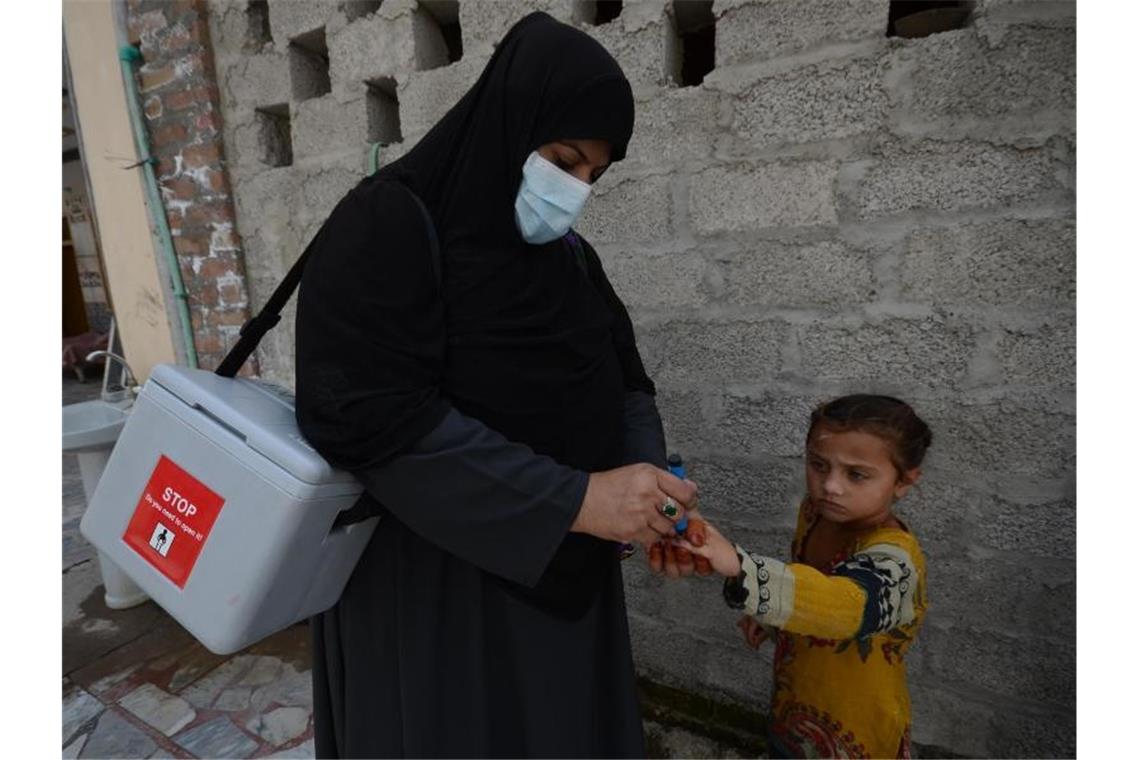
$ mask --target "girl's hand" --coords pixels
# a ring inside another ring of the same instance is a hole
[[[749,615],[744,615],[738,620],[737,625],[742,630],[746,645],[755,650],[758,650],[760,644],[769,637],[768,632],[761,623]]]
[[[707,520],[703,520],[704,538],[703,544],[699,546],[692,541],[681,538],[672,539],[673,544],[699,557],[703,557],[709,561],[716,572],[727,577],[734,577],[741,572],[740,562],[734,546]]]

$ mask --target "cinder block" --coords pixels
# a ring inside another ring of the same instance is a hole
[[[675,253],[656,255],[622,253],[604,257],[604,269],[612,286],[627,308],[635,310],[642,307],[692,307],[704,305],[709,299],[709,288],[705,280],[709,263],[696,251],[691,250]]]
[[[787,339],[790,327],[779,320],[729,321],[719,319],[697,320],[672,320],[645,329],[648,336],[660,336],[665,354],[653,357],[659,362],[652,366],[653,377],[663,383],[687,383],[695,387],[702,387],[709,383],[759,383],[780,373],[780,348]]]
[[[991,736],[1000,717],[993,700],[982,695],[947,688],[933,678],[912,677],[907,678],[911,701],[912,727],[912,741],[917,744],[939,748],[968,757],[998,757],[989,747]],[[942,753],[924,754],[916,756],[941,757]],[[922,642],[923,635],[920,630],[918,642]]]
[[[360,169],[356,154],[351,153],[343,156],[340,165],[328,163],[300,172],[301,182],[294,222],[301,233],[302,239],[306,242],[312,238],[340,200],[363,179],[364,174]],[[384,214],[384,209],[377,209],[377,214]]]
[[[299,187],[299,176],[292,166],[269,169],[262,167],[258,171],[232,173],[238,232],[243,236],[246,255],[247,275],[255,280],[262,276],[271,278],[279,276],[283,260],[277,256],[264,260],[250,251],[250,246],[255,240],[264,247],[263,252],[269,253],[294,249],[299,242],[290,228]],[[261,303],[270,294],[255,288],[253,295],[255,302]]]
[[[542,11],[561,21],[568,23],[572,21],[574,10],[573,0],[520,0],[508,3],[500,0],[465,0],[459,4],[459,17],[463,40],[464,57],[472,53],[480,57],[489,56],[494,48],[517,21],[534,11]]]
[[[756,60],[781,57],[834,43],[852,42],[884,36],[887,28],[889,0],[813,0],[807,3],[800,0],[716,0],[712,10],[717,17],[716,38],[716,64],[718,68]]]
[[[331,94],[293,104],[291,124],[294,161],[299,163],[309,158],[317,158],[325,154],[352,149],[363,150],[368,140],[367,113],[363,98],[346,103],[339,102]]]
[[[242,112],[263,106],[287,103],[291,100],[288,57],[278,52],[266,52],[240,58],[220,72],[220,78],[222,102],[227,111],[233,110]]]
[[[427,71],[411,72],[405,75],[398,92],[401,130],[406,140],[416,140],[432,128],[462,97],[476,82],[484,69],[485,61],[466,54],[457,63]]]
[[[658,386],[656,402],[666,436],[669,451],[688,452],[707,445],[706,440],[708,427],[702,406],[701,395],[691,391],[680,391]],[[643,357],[646,352],[642,349]]]
[[[838,241],[827,241],[805,245],[795,245],[769,241],[755,241],[747,251],[731,256],[723,265],[728,300],[732,303],[749,306],[805,307],[830,310],[847,309],[874,300],[876,292],[871,256],[867,251]]]
[[[1072,496],[1041,504],[1022,504],[995,497],[988,499],[976,520],[969,525],[969,532],[974,542],[1000,550],[1044,557],[1076,560],[1076,505]]]
[[[596,39],[615,59],[635,90],[643,86],[666,85],[674,80],[673,64],[669,37],[675,34],[671,20],[666,15],[664,2],[652,2],[624,3],[620,16],[612,21],[601,26],[579,25],[582,29]]]
[[[699,499],[702,513],[715,523],[724,515],[736,522],[751,521],[790,531],[794,530],[799,502],[804,492],[804,467],[801,457],[771,458],[767,457],[746,459],[739,456],[724,455],[713,457],[686,458],[687,476],[699,486]]]
[[[839,166],[834,162],[816,162],[806,161],[755,165],[741,164],[711,167],[693,176],[690,187],[690,211],[692,227],[701,234],[760,230],[769,227],[790,227],[834,224],[838,221],[834,188]]]
[[[213,49],[218,71],[222,70],[225,63],[237,59],[245,52],[253,52],[245,50],[249,39],[249,22],[246,11],[248,3],[237,0],[208,0],[207,21],[209,25],[211,45]]]
[[[920,229],[906,237],[900,265],[900,298],[921,303],[1021,307],[1055,306],[1075,303],[1075,226],[1072,219],[1033,220],[1010,219],[982,224],[956,224],[951,227]]]
[[[941,142],[925,140],[914,144],[893,143],[882,146],[876,161],[863,178],[855,194],[854,202],[859,219],[867,219],[912,211],[955,211],[990,208],[1052,200],[1070,199],[1059,178],[1057,161],[1048,146],[1033,148],[1006,147],[977,142]]]
[[[883,60],[881,53],[827,61],[763,75],[758,80],[733,84],[731,79],[721,85],[732,98],[733,119],[731,131],[747,146],[762,148],[852,137],[881,129],[886,123],[889,105],[887,92],[883,84]],[[885,39],[880,50],[887,48]]]
[[[760,730],[769,711],[772,688],[772,660],[776,645],[770,640],[762,644],[758,651],[747,648],[740,630],[734,626],[740,615],[739,611],[732,616],[731,631],[736,637],[729,645],[720,647],[707,659],[701,682],[707,685],[706,689],[716,694],[723,694],[734,702],[735,706],[756,711],[756,731]],[[698,757],[703,755],[678,752],[671,757]],[[724,754],[705,754],[706,757],[732,757]]]
[[[338,7],[340,3],[335,0],[304,0],[303,2],[288,0],[284,2],[268,2],[270,31],[276,48],[281,51],[285,50],[290,40],[323,27],[327,27],[339,11]]]
[[[1076,75],[1075,29],[1046,29],[1016,26],[991,45],[972,28],[904,42],[898,53],[898,61],[910,67],[909,81],[901,89],[903,107],[916,119],[937,124],[940,130],[949,130],[965,121],[1000,118],[1021,115],[1025,120],[1023,130],[1039,130],[1043,110],[1056,112],[1057,122],[1075,130]]]
[[[975,349],[975,329],[965,324],[933,316],[917,319],[889,318],[856,326],[833,325],[822,322],[804,326],[800,332],[800,373],[821,380],[843,381],[854,391],[862,386],[887,387],[905,384],[943,388],[958,386],[965,380],[970,361]]]
[[[639,177],[624,174],[619,163],[598,182],[576,226],[577,230],[595,244],[614,241],[631,242],[647,242],[665,239],[674,236],[671,184],[669,176],[662,175]]]
[[[1015,637],[989,631],[956,626],[946,629],[929,625],[919,632],[924,639],[931,674],[949,683],[956,683],[983,689],[1004,697],[1050,704],[1059,707],[1075,707],[1076,653],[1075,641],[1046,639],[1030,635]]]
[[[968,536],[972,535],[971,525],[978,517],[983,495],[953,482],[950,475],[939,472],[927,472],[921,479],[896,505],[894,510],[917,539],[923,552],[932,562],[943,556],[960,556],[968,544]],[[939,433],[935,431],[933,446],[942,446]]]
[[[664,592],[651,593],[634,589],[631,598],[626,598],[631,642],[635,667],[639,673],[650,672],[657,681],[688,689],[699,683],[704,669],[703,663],[708,656],[709,643],[684,631],[678,631],[657,615]],[[656,582],[661,585],[686,581],[661,579]]]
[[[975,404],[939,401],[928,403],[925,418],[942,443],[930,451],[931,464],[940,468],[955,467],[996,476],[1007,474],[1038,475],[1056,478],[1072,472],[1075,465],[1075,416],[1065,411],[1057,411],[1055,403],[1048,399],[1033,399],[1020,392],[1017,399],[1009,398]]]
[[[353,21],[329,36],[330,77],[334,94],[357,92],[361,83],[386,78],[393,78],[399,82],[411,71],[430,69],[447,65],[447,48],[437,23],[428,13],[417,6],[403,7],[388,11],[381,5],[381,11]]]
[[[995,716],[997,725],[988,742],[991,750],[979,756],[989,757],[1077,757],[1077,717],[1075,708],[1068,707],[1044,711],[1025,711],[1003,710]]]
[[[1000,357],[1006,381],[1011,384],[1060,388],[1071,388],[1075,387],[1076,357],[1075,312],[1061,312],[1048,323],[1035,330],[1005,330],[998,344],[997,352]]]
[[[1076,564],[1070,561],[1018,558],[974,552],[960,552],[955,555],[948,554],[931,559],[927,565],[929,606],[928,621],[938,625],[959,625],[985,630],[995,630],[1011,636],[1032,632],[1055,639],[1074,637],[1076,633]]]
[[[646,164],[674,164],[708,157],[711,153],[719,119],[720,97],[717,92],[701,87],[659,88],[637,99],[634,131],[628,149],[627,161],[634,161]]]
[[[757,396],[727,395],[723,398],[719,423],[709,436],[719,450],[748,456],[761,455],[772,457],[797,457],[803,455],[810,411],[823,399],[818,396],[786,395],[773,392]]]
[[[988,27],[999,24],[1004,25],[1023,24],[1033,27],[1074,27],[1076,20],[1076,0],[978,0],[973,16],[975,26]]]

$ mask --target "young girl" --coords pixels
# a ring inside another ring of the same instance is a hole
[[[768,636],[775,634],[774,684],[769,731],[770,757],[909,757],[910,712],[903,656],[914,638],[925,611],[925,562],[916,539],[892,512],[893,505],[919,480],[921,462],[932,438],[930,430],[907,403],[885,396],[851,395],[823,404],[812,413],[806,446],[806,496],[800,507],[790,563],[752,553],[729,542],[709,523],[702,547],[677,538],[675,544],[710,561],[715,571],[725,576],[724,597],[729,606],[747,613],[739,622],[748,645],[755,649]]]

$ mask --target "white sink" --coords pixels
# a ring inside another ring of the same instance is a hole
[[[129,408],[114,405],[101,400],[94,400],[64,406],[62,410],[62,448],[64,452],[75,452],[113,447],[127,419]]]

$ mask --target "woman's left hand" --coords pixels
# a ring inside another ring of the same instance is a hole
[[[672,539],[672,543],[677,547],[690,552],[698,557],[706,558],[717,573],[727,577],[734,577],[740,573],[741,569],[740,560],[733,545],[710,523],[703,521],[703,526],[705,530],[705,541],[699,545],[695,542],[679,537]]]

